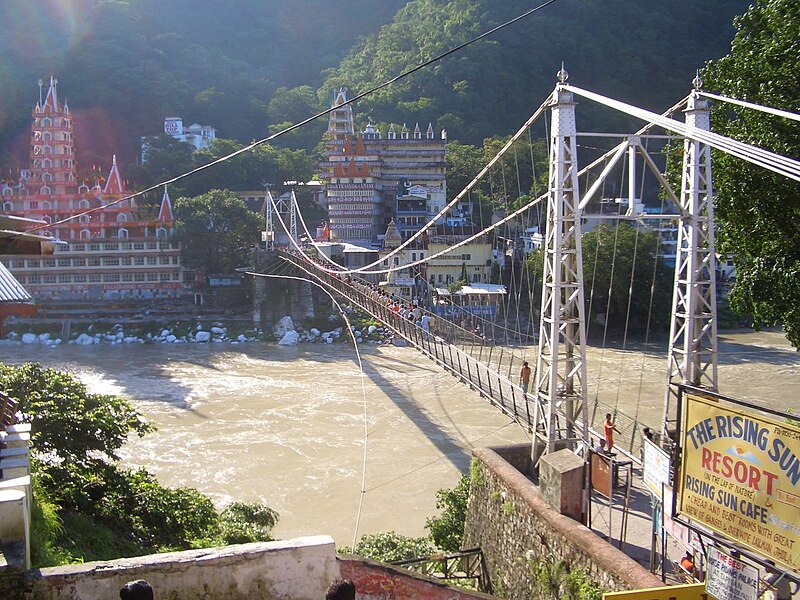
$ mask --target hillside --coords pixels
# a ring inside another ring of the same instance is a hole
[[[28,121],[37,92],[36,81],[53,73],[60,79],[60,92],[76,112],[79,166],[107,165],[111,152],[120,153],[122,165],[136,161],[139,136],[160,132],[162,117],[172,115],[217,127],[219,136],[247,142],[328,105],[331,89],[344,84],[358,92],[536,5],[529,0],[341,0],[333,6],[325,0],[238,0],[234,2],[197,2],[193,0],[48,0],[5,0],[0,6],[4,32],[0,39],[0,164],[7,169],[27,163]],[[687,92],[696,67],[727,52],[732,34],[731,17],[747,8],[747,0],[653,3],[646,0],[561,0],[533,16],[363,102],[358,110],[378,121],[434,121],[448,129],[451,138],[476,144],[489,135],[506,134],[518,127],[551,89],[563,59],[575,84],[660,110]],[[320,138],[323,122],[284,141],[311,149]],[[619,123],[599,120],[593,107],[586,106],[581,113],[610,129]]]

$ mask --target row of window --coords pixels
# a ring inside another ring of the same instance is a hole
[[[92,252],[101,251],[125,251],[158,250],[177,249],[178,246],[168,241],[153,241],[149,242],[106,242],[102,244],[98,242],[90,243],[73,243],[66,246],[58,246],[57,252],[83,252],[87,251]]]
[[[35,125],[42,127],[53,127],[51,126],[60,127],[63,125],[63,127],[69,128],[71,123],[70,118],[65,118],[55,117],[51,119],[50,117],[43,117],[35,120]]]
[[[32,268],[79,267],[118,266],[145,265],[178,265],[180,261],[179,256],[126,256],[122,257],[86,257],[50,259],[14,259],[10,261],[11,267],[15,269]]]
[[[53,284],[57,283],[62,284],[85,283],[114,283],[151,282],[162,281],[160,282],[176,281],[180,281],[180,273],[174,273],[138,272],[136,273],[109,273],[101,274],[97,273],[81,274],[39,275],[30,275],[26,277],[22,276],[17,278],[21,284]]]

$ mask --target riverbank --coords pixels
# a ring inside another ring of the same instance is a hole
[[[176,319],[151,319],[142,314],[138,318],[110,319],[9,319],[6,326],[7,333],[0,343],[18,343],[28,345],[58,346],[64,344],[87,346],[102,344],[146,344],[227,343],[233,345],[257,342],[277,342],[282,345],[293,345],[297,343],[333,343],[348,340],[349,336],[345,335],[343,320],[338,315],[297,324],[288,316],[283,317],[275,325],[264,328],[254,327],[250,320],[213,317],[183,317]],[[382,343],[391,338],[391,332],[374,320],[350,312],[350,318],[353,336],[358,343]]]

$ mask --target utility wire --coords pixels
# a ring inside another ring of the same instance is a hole
[[[347,105],[351,104],[388,86],[477,42],[531,15],[556,2],[558,0],[548,0],[538,6],[487,31],[459,45],[413,67],[382,83],[367,90],[340,104],[333,106],[267,137],[249,144],[231,153],[206,164],[132,194],[41,227],[35,228],[31,231],[49,228],[71,221],[82,216],[101,211],[106,208],[143,195],[156,190],[163,186],[171,184],[242,154],[299,128],[319,118],[327,115]]]

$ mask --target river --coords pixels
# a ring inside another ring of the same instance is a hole
[[[453,486],[468,467],[471,447],[529,441],[522,429],[415,350],[390,346],[363,346],[363,377],[354,351],[346,346],[305,345],[286,347],[258,343],[233,346],[218,344],[83,346],[42,347],[17,344],[0,344],[0,361],[10,363],[34,361],[75,372],[93,391],[125,395],[159,430],[128,442],[122,454],[126,465],[147,467],[164,485],[196,487],[221,506],[234,500],[260,500],[280,512],[281,519],[274,533],[283,538],[315,534],[331,534],[339,545],[351,543],[357,526],[359,534],[393,530],[408,535],[424,535],[425,518],[435,514],[435,491]],[[730,333],[720,337],[720,390],[738,397],[800,412],[800,357],[779,333]],[[666,364],[665,353],[656,348],[621,350],[591,348],[588,355],[590,396],[599,390],[601,398],[654,427],[660,422]]]

